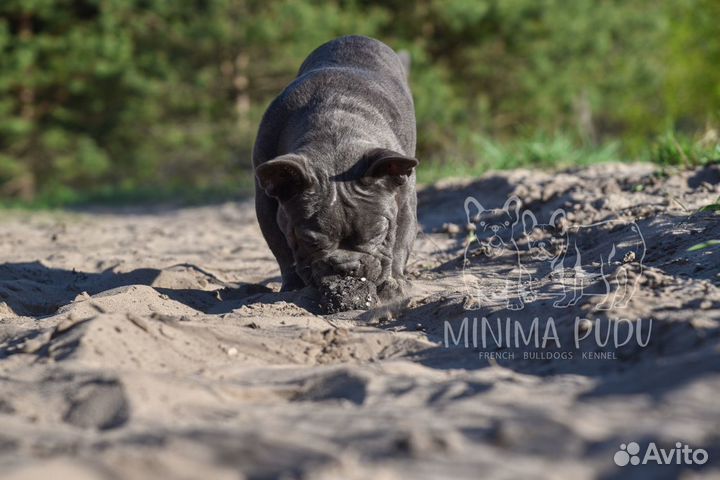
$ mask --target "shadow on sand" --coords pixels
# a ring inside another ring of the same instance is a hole
[[[180,264],[163,269],[143,268],[124,273],[116,272],[111,269],[96,273],[50,268],[38,262],[0,264],[0,302],[4,302],[15,315],[36,317],[40,318],[56,314],[59,309],[71,303],[84,292],[91,296],[118,288],[133,285],[144,285],[153,287],[157,292],[201,312],[211,314],[223,314],[245,305],[256,303],[273,303],[284,301],[312,311],[315,304],[309,292],[276,293],[265,285],[249,283],[226,283],[199,267],[189,264]],[[178,274],[178,278],[173,278],[173,274]]]

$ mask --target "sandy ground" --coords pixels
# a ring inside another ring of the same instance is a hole
[[[251,200],[201,208],[36,213],[0,212],[0,470],[4,479],[200,479],[223,479],[638,478],[719,478],[720,470],[720,246],[688,251],[688,247],[720,237],[718,213],[697,211],[720,196],[720,170],[715,167],[664,176],[645,165],[606,165],[554,174],[520,170],[486,176],[474,182],[438,184],[419,193],[421,231],[408,268],[415,287],[411,297],[386,308],[321,316],[311,291],[280,295],[277,267],[258,230]],[[515,311],[502,301],[503,286],[519,267],[512,249],[488,257],[468,227],[464,201],[471,194],[484,206],[499,207],[514,194],[536,218],[546,220],[558,207],[567,211],[567,225],[593,225],[577,243],[590,259],[608,257],[611,246],[622,247],[624,229],[606,221],[614,219],[642,230],[645,254],[614,259],[603,274],[615,292],[620,270],[633,289],[625,304],[601,310],[598,295],[583,296],[573,305],[556,307],[558,281],[541,261],[521,260],[533,279],[536,295]],[[542,337],[551,316],[562,345],[472,345],[472,318],[509,319],[527,328],[538,317]],[[612,459],[622,443],[672,448],[677,441],[709,452],[706,465],[616,465]],[[653,320],[648,344],[599,345],[594,336],[620,325],[642,325]],[[469,318],[470,344],[445,343],[446,331],[460,338],[463,319]],[[576,326],[587,337],[577,349],[573,343]]]

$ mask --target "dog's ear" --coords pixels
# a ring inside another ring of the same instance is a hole
[[[519,213],[522,205],[522,202],[518,196],[513,195],[508,198],[503,207],[503,210],[507,211],[510,215],[513,220],[513,224],[518,222],[520,219]]]
[[[392,179],[395,184],[400,185],[405,183],[412,174],[415,168],[419,163],[417,159],[402,154],[388,149],[378,148],[367,152],[364,156],[366,167],[363,177],[366,181],[374,179],[387,178]]]
[[[530,235],[534,229],[538,224],[537,219],[533,212],[529,210],[524,210],[522,214],[523,231],[526,235]]]
[[[567,219],[567,216],[565,210],[560,208],[553,212],[551,216],[549,221],[549,225],[553,227],[559,232],[563,232],[565,228],[565,224]]]
[[[265,191],[268,196],[284,201],[296,195],[307,188],[310,184],[310,178],[308,174],[302,157],[292,154],[287,154],[261,164],[256,167],[255,172],[260,187]]]
[[[469,196],[465,199],[464,206],[465,210],[468,224],[474,223],[478,221],[480,216],[486,209],[482,206],[478,200],[471,196]],[[473,208],[474,210],[475,213],[473,213]]]

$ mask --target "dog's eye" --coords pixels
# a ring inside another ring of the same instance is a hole
[[[485,221],[481,221],[480,224],[480,226],[484,227],[486,224],[486,222]]]
[[[505,223],[505,226],[509,226],[510,224],[509,220],[508,222],[507,220]]]

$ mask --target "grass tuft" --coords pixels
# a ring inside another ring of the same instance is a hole
[[[435,157],[426,162],[422,159],[418,174],[418,182],[422,184],[432,183],[443,178],[472,178],[477,177],[490,170],[504,170],[524,167],[545,169],[574,167],[613,161],[618,161],[621,157],[618,143],[609,143],[598,147],[578,146],[569,136],[563,135],[548,136],[540,135],[508,142],[501,142],[485,136],[476,135],[470,138],[463,152],[442,157]]]

